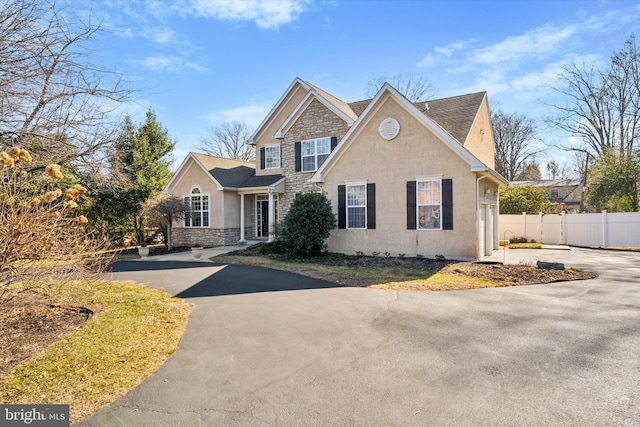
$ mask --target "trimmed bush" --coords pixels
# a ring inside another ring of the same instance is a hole
[[[293,202],[283,222],[283,227],[280,234],[280,239],[287,254],[295,258],[307,258],[320,255],[323,249],[325,240],[329,237],[330,231],[336,227],[336,219],[331,207],[331,203],[323,193],[304,193],[297,196]]]

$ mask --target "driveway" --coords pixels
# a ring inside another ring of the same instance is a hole
[[[335,287],[330,283],[260,268],[181,262],[130,262],[118,264],[112,278],[146,283],[187,299],[195,307],[178,351],[156,373],[117,402],[77,425],[84,426],[409,426],[638,426],[640,417],[640,254],[574,249],[570,251],[522,250],[506,252],[507,262],[556,261],[597,271],[599,279],[532,286],[443,292],[390,291]]]

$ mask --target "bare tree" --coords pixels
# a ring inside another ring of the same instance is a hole
[[[374,97],[383,85],[387,82],[412,102],[426,101],[433,97],[434,93],[434,88],[432,83],[424,77],[409,73],[407,74],[397,74],[389,78],[386,74],[380,74],[374,77],[368,82],[366,96],[370,98]]]
[[[247,143],[252,133],[252,132],[246,124],[235,121],[230,122],[226,122],[216,127],[213,127],[208,130],[208,135],[201,140],[202,143],[197,148],[202,151],[211,155],[245,161],[252,161],[255,157],[255,147]]]
[[[118,129],[110,120],[110,114],[119,103],[128,99],[131,92],[123,89],[121,81],[117,74],[94,66],[87,62],[86,44],[100,28],[73,15],[70,9],[61,8],[54,2],[45,2],[37,0],[3,0],[0,12],[0,149],[18,145],[25,147],[33,154],[34,163],[31,167],[35,169],[44,167],[44,160],[60,163],[72,163],[78,167],[101,167],[96,160],[107,152],[106,148],[113,140]]]
[[[546,119],[547,123],[553,127],[566,131],[582,140],[584,148],[597,157],[612,147],[622,157],[629,157],[633,155],[634,145],[640,134],[640,53],[637,49],[633,33],[626,41],[624,47],[613,55],[610,66],[606,71],[600,71],[593,65],[583,64],[579,66],[575,64],[566,67],[558,85],[553,89],[565,99],[564,103],[551,105],[557,109],[558,113]],[[561,146],[560,148],[570,150],[574,147]]]
[[[511,181],[522,175],[527,167],[535,163],[536,156],[540,153],[544,151],[544,147],[537,143],[536,138],[536,129],[535,122],[530,118],[522,114],[513,113],[509,114],[504,113],[500,110],[490,112],[495,143],[495,168],[497,172],[504,176],[507,180]]]
[[[557,163],[554,159],[547,162],[545,168],[546,174],[546,178],[555,180],[556,179],[569,179],[571,176],[575,165],[570,162]]]

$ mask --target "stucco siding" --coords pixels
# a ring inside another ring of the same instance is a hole
[[[338,201],[337,187],[350,180],[365,180],[376,185],[376,230],[334,230],[327,242],[329,249],[347,253],[363,252],[367,254],[388,252],[393,255],[404,254],[408,256],[421,255],[431,257],[440,254],[450,258],[476,258],[477,243],[476,222],[476,175],[470,171],[469,165],[391,98],[387,97],[381,100],[380,107],[354,136],[348,148],[331,168],[322,186],[328,195],[337,216]],[[453,189],[453,230],[407,230],[406,183],[424,175],[441,175],[443,179],[452,179]],[[389,142],[378,135],[378,126],[386,117],[394,117],[400,124],[400,131],[397,137]]]
[[[495,149],[488,105],[486,97],[481,105],[475,120],[468,134],[466,142],[463,142],[465,147],[481,161],[490,168],[495,169]]]

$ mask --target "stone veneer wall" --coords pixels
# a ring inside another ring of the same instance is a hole
[[[223,229],[201,228],[172,228],[173,240],[173,245],[178,246],[189,246],[196,242],[200,243],[205,247],[229,245],[236,245],[240,238],[240,228]],[[250,239],[254,238],[254,227],[249,226],[245,228],[245,239]]]
[[[315,172],[295,172],[295,143],[299,141],[324,137],[338,136],[338,143],[349,129],[347,123],[318,101],[314,99],[311,103],[288,131],[281,146],[282,169],[286,178],[285,185],[285,194],[281,195],[279,201],[279,220],[284,219],[297,193],[317,191],[318,187],[308,181]]]

